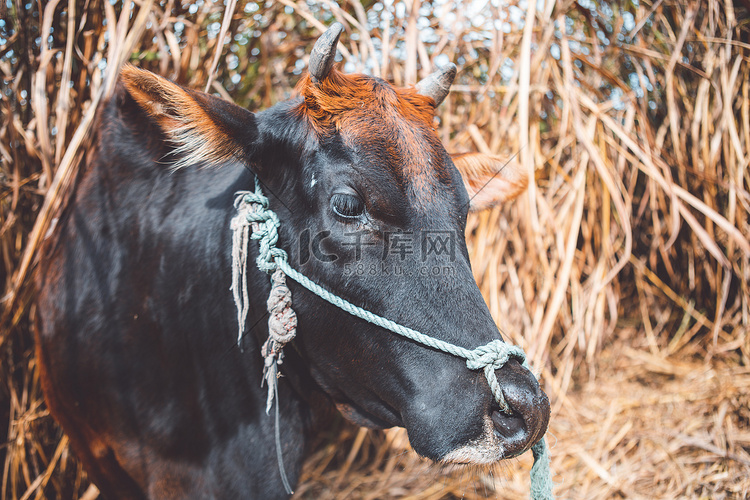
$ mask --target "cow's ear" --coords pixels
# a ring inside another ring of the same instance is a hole
[[[504,159],[500,157],[478,153],[468,153],[451,155],[452,160],[461,174],[470,198],[470,210],[479,211],[514,199],[526,189],[528,184],[528,179],[520,164],[513,159]]]
[[[146,113],[148,113],[175,145],[178,158],[174,164],[175,168],[199,163],[209,165],[236,158],[248,164],[253,163],[253,155],[257,144],[258,130],[255,116],[244,108],[205,93],[185,88],[157,75],[127,64],[121,71],[121,80],[130,95]]]

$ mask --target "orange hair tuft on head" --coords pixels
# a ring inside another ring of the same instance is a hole
[[[346,75],[333,67],[327,77],[316,85],[308,73],[296,85],[295,91],[304,98],[298,112],[309,119],[317,131],[324,132],[342,128],[348,120],[350,113],[376,113],[384,116],[387,122],[402,119],[432,127],[434,116],[433,101],[428,97],[420,95],[414,88],[397,88],[382,80],[361,74]]]

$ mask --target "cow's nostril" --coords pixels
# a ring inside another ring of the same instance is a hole
[[[522,453],[537,441],[544,433],[547,427],[550,409],[548,400],[531,373],[513,359],[496,372],[497,377],[501,384],[504,398],[512,413],[508,415],[500,411],[498,406],[494,406],[491,416],[495,433],[503,449],[504,458],[516,456]]]
[[[509,416],[499,411],[493,411],[491,415],[495,430],[499,433],[502,438],[507,439],[512,438],[520,433],[524,433],[525,429],[525,425],[522,417],[514,414]]]
[[[524,420],[521,416],[515,413],[507,415],[499,411],[493,411],[491,417],[496,435],[498,436],[503,444],[504,452],[504,458],[509,458],[518,455],[524,451],[528,442],[529,437]]]

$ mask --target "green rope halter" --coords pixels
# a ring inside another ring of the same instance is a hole
[[[434,338],[375,314],[351,303],[325,289],[290,266],[286,252],[277,247],[279,218],[269,207],[267,199],[256,176],[254,192],[238,192],[235,203],[239,215],[232,222],[232,228],[235,233],[233,252],[235,256],[233,286],[238,311],[245,310],[244,315],[240,313],[240,329],[238,340],[241,335],[248,307],[237,299],[241,295],[239,289],[247,282],[242,278],[248,249],[238,247],[247,244],[237,237],[241,230],[247,231],[247,226],[252,227],[252,239],[259,241],[259,254],[256,260],[257,268],[268,273],[274,273],[274,283],[278,282],[279,271],[328,302],[353,315],[423,345],[466,359],[467,367],[472,370],[482,369],[495,399],[503,412],[510,414],[511,410],[504,397],[495,373],[500,368],[512,357],[520,361],[525,368],[530,369],[522,349],[499,340],[495,340],[471,350]],[[549,456],[545,440],[543,436],[532,448],[534,463],[531,470],[531,500],[553,500]],[[281,363],[282,343],[266,355],[266,367],[269,373],[264,377],[269,385],[268,410],[277,391],[275,381],[278,371],[277,364]],[[284,473],[279,440],[277,436],[277,453],[283,480],[287,489],[291,493]],[[278,435],[278,401],[276,418]],[[247,291],[244,287],[244,296],[247,301]],[[269,298],[269,311],[273,308]]]

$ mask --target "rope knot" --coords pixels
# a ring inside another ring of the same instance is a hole
[[[259,182],[256,177],[256,192],[240,192],[235,200],[235,204],[238,214],[230,223],[233,233],[233,290],[235,294],[235,302],[239,311],[238,320],[239,324],[238,343],[240,342],[249,307],[249,299],[245,277],[248,239],[258,240],[259,250],[256,262],[259,269],[271,274],[271,291],[267,301],[269,337],[260,350],[265,360],[264,373],[264,380],[268,385],[268,391],[266,413],[270,412],[277,389],[278,366],[283,363],[283,347],[294,338],[296,333],[297,319],[292,306],[291,293],[286,283],[286,275],[279,267],[279,263],[286,262],[288,258],[285,251],[277,247],[280,222],[276,213],[268,208],[268,199],[262,192]]]
[[[283,249],[277,247],[279,237],[278,232],[280,222],[276,213],[268,208],[268,199],[260,190],[256,182],[256,192],[242,192],[235,201],[235,206],[239,213],[238,217],[232,220],[232,230],[234,231],[243,225],[251,227],[252,231],[250,238],[259,242],[259,252],[256,262],[258,268],[267,273],[272,273],[278,269],[278,261],[282,260],[286,262],[289,256]]]
[[[526,357],[522,349],[517,346],[508,344],[498,339],[496,339],[469,352],[471,357],[467,359],[467,367],[472,370],[482,369],[489,367],[495,370],[499,369],[509,360],[511,356],[516,357],[521,363],[525,362]]]
[[[261,205],[264,209],[268,209],[268,199],[263,193],[256,190],[256,192],[242,192],[243,196],[239,199],[241,203],[250,204],[257,204]]]
[[[501,410],[507,414],[511,414],[512,410],[505,400],[503,393],[494,370],[500,369],[509,360],[511,356],[516,357],[522,364],[525,363],[526,357],[523,351],[520,347],[508,344],[498,339],[478,347],[473,350],[468,352],[466,365],[469,369],[476,370],[483,369],[491,391]]]
[[[278,269],[272,274],[272,288],[267,303],[267,309],[269,313],[269,338],[278,344],[282,346],[290,341],[295,337],[297,322],[296,314],[292,308],[292,301],[291,292],[287,286],[286,281],[286,277],[282,270]]]

